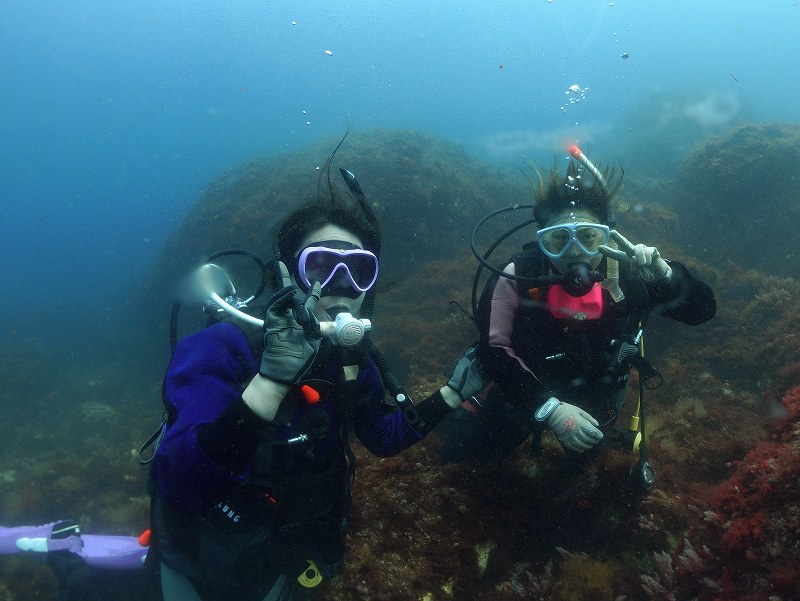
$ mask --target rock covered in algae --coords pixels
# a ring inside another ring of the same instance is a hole
[[[658,90],[634,103],[618,130],[626,132],[613,140],[614,154],[625,158],[626,171],[638,177],[647,176],[650,180],[661,181],[668,179],[694,147],[709,138],[721,135],[729,129],[754,118],[754,111],[750,105],[736,94],[705,89]],[[604,153],[611,149],[606,147]]]
[[[797,243],[797,225],[800,218],[800,189],[798,177],[800,170],[800,126],[772,124],[743,124],[697,148],[685,161],[679,174],[674,207],[680,218],[683,242],[688,253],[710,262],[729,260],[776,275],[797,276],[796,262],[800,256]]]
[[[333,160],[330,172],[334,186],[346,194],[346,188],[338,170],[344,167],[355,174],[369,201],[383,222],[384,257],[400,257],[398,271],[404,271],[408,264],[453,255],[453,250],[467,248],[469,232],[479,218],[489,210],[510,204],[529,202],[530,192],[525,178],[515,174],[509,175],[469,155],[459,146],[431,135],[406,130],[375,130],[350,133]],[[290,211],[316,196],[320,183],[324,191],[324,165],[337,143],[338,139],[327,139],[303,149],[246,163],[216,178],[191,210],[165,246],[158,265],[160,284],[174,282],[202,257],[225,248],[246,248],[265,258],[272,256],[272,236]]]

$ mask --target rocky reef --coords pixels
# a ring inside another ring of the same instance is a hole
[[[619,129],[627,133],[623,136],[615,136],[610,143],[612,147],[603,150],[624,158],[626,168],[651,180],[669,182],[676,170],[696,146],[704,144],[710,138],[722,135],[732,128],[753,119],[755,111],[738,95],[731,92],[706,89],[657,90],[631,106]]]
[[[353,442],[358,461],[346,566],[316,593],[327,600],[426,601],[541,599],[554,600],[788,600],[799,598],[800,491],[798,487],[800,414],[800,283],[789,259],[796,251],[796,237],[789,232],[800,203],[795,177],[800,145],[794,126],[740,125],[689,154],[665,196],[661,181],[651,196],[641,183],[622,190],[619,228],[630,240],[657,245],[665,257],[683,262],[714,289],[720,310],[712,322],[692,329],[654,316],[646,334],[647,355],[666,380],[660,389],[647,392],[648,444],[658,474],[655,488],[644,495],[631,484],[630,469],[636,461],[620,439],[609,444],[597,461],[570,470],[554,437],[545,434],[543,454],[531,458],[527,441],[505,462],[441,465],[439,431],[397,457],[378,460]],[[386,223],[387,274],[377,297],[373,336],[417,400],[433,391],[476,334],[467,316],[475,263],[467,243],[472,227],[484,213],[508,204],[530,202],[528,183],[522,175],[501,173],[444,141],[416,132],[379,131],[351,133],[335,163],[354,172]],[[42,383],[32,365],[49,351],[32,345],[29,357],[9,357],[0,364],[3,448],[0,454],[1,522],[8,525],[70,517],[80,519],[85,531],[136,534],[147,525],[145,473],[130,454],[158,420],[159,381],[131,389],[125,365],[98,363]],[[267,254],[269,237],[279,218],[316,189],[319,170],[337,141],[328,140],[304,150],[239,167],[215,180],[165,248],[151,286],[175,280],[202,256],[225,247],[246,247]],[[55,586],[46,567],[28,558],[0,559],[0,594],[18,600],[45,599]],[[490,227],[480,245],[517,222],[515,217]],[[524,236],[497,250],[497,258],[508,256]],[[636,374],[624,411],[635,405]],[[160,307],[158,320],[165,322],[170,307]]]
[[[746,123],[702,144],[685,159],[678,174],[671,205],[680,216],[681,243],[691,255],[713,264],[730,261],[742,266],[778,276],[797,276],[797,262],[800,255],[797,243],[797,224],[800,219],[800,205],[797,201],[797,192],[800,182],[800,127],[781,124],[765,125]]]
[[[464,248],[473,224],[490,208],[528,200],[527,183],[467,154],[461,147],[434,136],[408,130],[373,130],[366,132],[350,132],[338,152],[331,172],[333,186],[346,190],[337,169],[346,168],[355,174],[373,208],[384,223],[384,249],[390,260],[395,257],[404,264],[430,260]],[[164,248],[157,269],[170,282],[203,257],[225,248],[246,248],[263,256],[272,254],[271,237],[287,213],[317,194],[324,172],[323,166],[340,140],[327,139],[300,150],[247,163],[219,176],[212,182]]]

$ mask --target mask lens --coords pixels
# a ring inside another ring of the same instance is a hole
[[[571,239],[571,233],[569,229],[565,227],[563,228],[554,228],[542,233],[539,240],[540,244],[545,252],[553,256],[560,255],[567,247]]]
[[[537,242],[544,253],[553,258],[558,258],[567,252],[573,243],[577,243],[580,250],[591,256],[595,256],[599,253],[598,247],[608,243],[609,237],[609,227],[599,224],[581,223],[579,224],[568,224],[561,226],[552,226],[538,231],[537,236]]]
[[[320,282],[326,282],[333,272],[336,266],[341,262],[339,256],[325,251],[315,251],[308,254],[305,261],[305,275],[309,282],[319,281]]]
[[[350,272],[350,276],[359,288],[366,289],[370,287],[374,281],[377,274],[377,260],[373,255],[359,254],[354,254],[342,258],[341,262],[345,264]]]
[[[593,255],[597,254],[599,246],[608,243],[609,235],[606,229],[593,226],[581,226],[576,229],[576,239],[579,244],[586,253]]]

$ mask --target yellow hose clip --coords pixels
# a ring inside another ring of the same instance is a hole
[[[297,578],[298,583],[305,588],[313,588],[317,586],[322,582],[323,578],[315,562],[311,560],[307,560],[308,566]]]
[[[636,432],[632,443],[632,447],[631,452],[634,453],[638,453],[641,444],[642,436],[641,432]]]
[[[641,386],[637,395],[635,408],[630,418],[628,429],[628,436],[625,438],[630,445],[631,452],[638,453],[642,440],[642,434],[640,430],[640,419],[641,395]],[[639,355],[644,358],[644,340],[642,335],[639,340]]]

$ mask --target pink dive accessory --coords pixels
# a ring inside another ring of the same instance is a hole
[[[595,283],[589,292],[583,296],[575,297],[568,294],[561,285],[552,285],[547,294],[547,303],[551,313],[556,319],[573,319],[577,320],[598,319],[602,316],[603,304],[602,290],[599,284]]]

